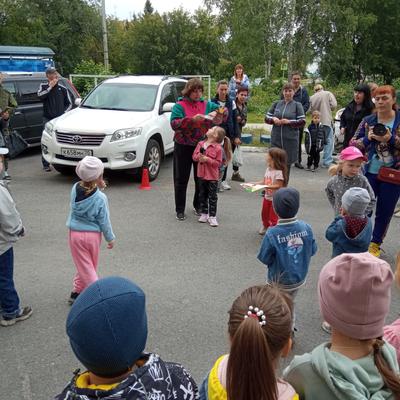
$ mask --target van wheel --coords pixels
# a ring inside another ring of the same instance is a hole
[[[56,164],[52,164],[52,167],[58,172],[63,175],[73,175],[75,171],[75,168],[73,167],[62,165]]]
[[[144,159],[142,168],[147,167],[149,172],[149,180],[152,181],[156,179],[160,170],[161,162],[161,151],[159,143],[155,139],[150,139],[147,145]]]

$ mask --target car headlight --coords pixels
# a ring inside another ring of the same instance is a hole
[[[54,126],[53,122],[50,121],[45,124],[44,130],[48,135],[52,137],[54,132],[55,132]]]
[[[118,130],[113,133],[111,140],[111,142],[127,139],[138,136],[141,134],[142,130],[141,126],[140,128],[131,128]]]

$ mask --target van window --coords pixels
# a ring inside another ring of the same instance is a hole
[[[27,81],[18,81],[17,83],[19,88],[20,98],[21,103],[35,103],[40,102],[37,95],[38,90],[41,82],[38,80],[29,80],[31,81],[25,80]]]
[[[10,81],[3,81],[2,85],[5,90],[9,91],[15,98],[16,90],[14,82]]]

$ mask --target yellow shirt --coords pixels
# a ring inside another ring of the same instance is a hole
[[[81,389],[90,389],[108,391],[115,388],[116,387],[120,384],[120,382],[112,384],[106,384],[100,385],[90,384],[89,377],[89,372],[84,372],[86,373],[80,374],[76,380],[76,386]]]

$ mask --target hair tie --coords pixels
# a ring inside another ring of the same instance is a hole
[[[264,315],[264,311],[258,308],[259,307],[253,307],[251,304],[248,308],[247,314],[245,316],[244,314],[244,319],[249,318],[256,318],[261,326],[266,325],[266,316]]]

